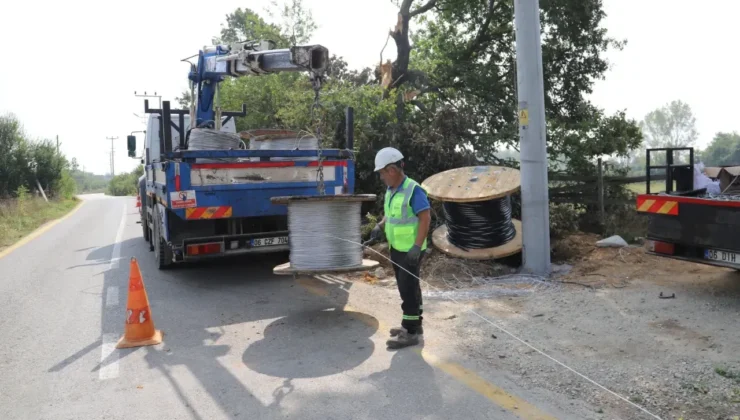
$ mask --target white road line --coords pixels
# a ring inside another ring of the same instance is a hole
[[[119,302],[119,286],[110,286],[107,288],[106,301],[106,307],[113,307],[118,306]]]
[[[120,263],[121,243],[126,220],[127,210],[127,206],[124,202],[123,212],[120,224],[117,233],[113,250],[109,267],[109,269],[118,268]]]
[[[119,353],[116,347],[119,337],[114,334],[104,334],[103,337],[101,349],[101,363],[99,371],[99,379],[101,380],[116,379],[119,375]]]

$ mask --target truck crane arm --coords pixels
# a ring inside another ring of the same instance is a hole
[[[195,104],[194,112],[196,121],[195,127],[207,126],[212,123],[220,122],[220,110],[215,102],[219,84],[227,77],[257,76],[277,73],[307,71],[310,76],[315,89],[319,88],[327,70],[329,62],[328,49],[320,45],[296,46],[284,49],[274,49],[275,44],[269,40],[258,42],[248,42],[225,45],[208,46],[199,52],[197,65],[192,65],[189,78],[193,85],[193,93]]]

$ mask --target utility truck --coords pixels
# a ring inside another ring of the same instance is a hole
[[[277,149],[250,149],[245,140],[237,148],[205,150],[201,147],[194,151],[193,139],[195,134],[236,136],[235,118],[246,115],[246,106],[239,111],[222,111],[218,102],[218,85],[226,77],[268,77],[272,73],[303,71],[309,74],[318,104],[319,93],[328,65],[328,50],[320,45],[298,46],[287,49],[274,49],[274,44],[265,41],[206,47],[199,52],[197,64],[192,64],[189,76],[193,101],[190,109],[172,109],[168,101],[163,101],[161,109],[151,109],[147,100],[143,105],[148,116],[143,160],[146,169],[143,189],[141,214],[144,239],[148,242],[158,268],[163,269],[174,263],[238,254],[287,251],[289,247],[286,207],[272,204],[269,200],[275,196],[352,194],[354,190],[352,108],[347,109],[345,147],[341,149],[322,149],[320,133],[316,135],[318,147],[303,150],[300,146]],[[136,156],[136,137],[128,136],[129,156]],[[256,130],[255,135],[273,134],[278,137],[288,135],[278,130]]]

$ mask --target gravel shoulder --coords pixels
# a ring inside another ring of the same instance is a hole
[[[594,419],[634,419],[651,417],[555,363],[475,315],[474,311],[511,333],[600,384],[664,419],[735,419],[740,413],[740,336],[737,325],[740,320],[740,272],[652,256],[642,248],[604,249],[594,247],[595,236],[576,235],[557,245],[559,259],[568,263],[567,272],[550,281],[514,275],[509,267],[451,260],[432,254],[421,277],[430,282],[425,289],[425,307],[434,312],[431,326],[455,338],[459,351],[484,364],[493,364],[509,372],[518,384],[533,389],[544,389],[570,399],[582,400],[594,408]],[[385,270],[389,276],[356,276],[353,280],[372,283],[381,287],[395,288],[391,270]]]

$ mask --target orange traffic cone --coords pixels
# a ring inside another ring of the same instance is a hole
[[[129,290],[127,304],[127,317],[126,317],[124,334],[117,344],[116,348],[126,348],[158,344],[162,342],[162,332],[155,329],[151,314],[149,303],[138,264],[135,258],[131,258],[130,267]]]

